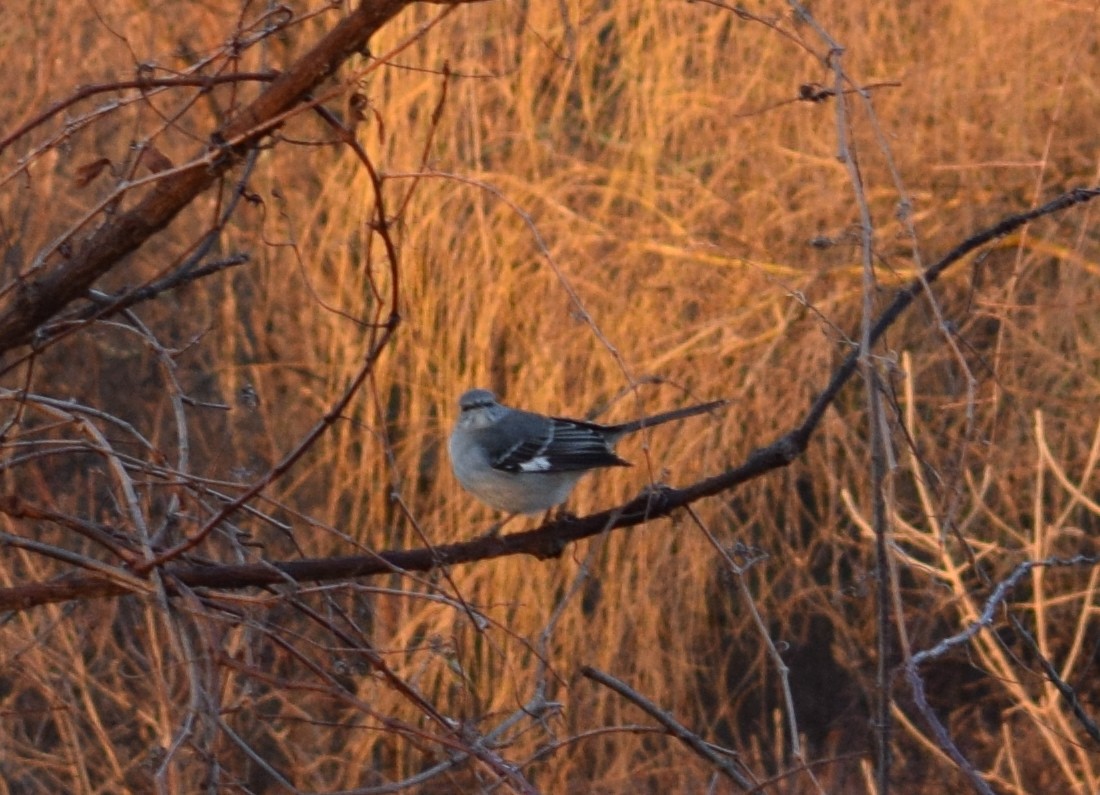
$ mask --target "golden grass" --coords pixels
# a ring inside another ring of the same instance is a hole
[[[335,555],[471,538],[496,518],[456,486],[442,449],[459,392],[488,385],[509,402],[549,412],[617,419],[710,397],[733,399],[729,412],[656,430],[619,451],[636,466],[589,477],[569,504],[579,515],[624,501],[655,480],[681,485],[735,463],[795,424],[857,334],[861,291],[856,200],[838,151],[834,100],[789,103],[802,83],[830,84],[830,71],[794,41],[707,3],[623,2],[524,3],[489,2],[459,9],[357,85],[372,107],[358,135],[385,180],[400,253],[401,327],[366,389],[314,450],[255,503],[272,521],[243,516],[205,552],[223,559]],[[42,608],[10,617],[2,635],[0,792],[197,790],[216,759],[224,790],[285,791],[256,756],[303,791],[331,791],[408,778],[446,758],[435,727],[368,664],[367,646],[448,717],[487,733],[541,692],[561,710],[517,724],[500,753],[521,764],[548,743],[578,738],[521,769],[544,792],[704,792],[713,771],[667,735],[628,728],[651,722],[636,708],[578,675],[586,664],[618,676],[708,739],[733,749],[772,792],[868,792],[874,686],[874,570],[864,392],[849,387],[795,465],[696,508],[721,545],[747,544],[766,556],[744,573],[771,638],[783,648],[811,779],[792,756],[778,674],[728,567],[686,516],[578,544],[555,562],[512,557],[427,576],[160,602],[153,598]],[[994,582],[1022,560],[1095,551],[1098,242],[1087,207],[1035,225],[955,268],[936,290],[942,311],[958,329],[964,369],[922,304],[886,338],[883,368],[895,393],[890,511],[904,642],[920,651],[959,631],[979,614]],[[812,14],[845,48],[843,67],[863,83],[901,82],[872,91],[874,120],[854,97],[849,128],[875,221],[880,285],[888,292],[976,229],[1072,186],[1096,182],[1096,15],[1089,5],[1016,2],[857,4],[815,2]],[[139,309],[163,345],[179,349],[174,376],[189,396],[231,407],[188,409],[193,474],[243,483],[264,473],[326,410],[365,354],[365,329],[387,284],[369,177],[346,148],[282,144],[260,155],[245,202],[212,257],[246,250],[254,261]],[[927,669],[931,701],[974,766],[1003,792],[1097,791],[1100,754],[999,615],[997,628]],[[133,76],[136,59],[175,69],[224,45],[240,10],[105,3],[26,4],[0,34],[4,81],[0,134],[79,86]],[[7,282],[46,244],[88,211],[109,180],[74,189],[76,169],[103,156],[121,164],[133,139],[146,136],[177,163],[193,155],[233,95],[222,87],[168,124],[182,92],[90,118],[106,98],[79,104],[68,139],[56,119],[0,155],[0,218]],[[121,321],[95,325],[37,357],[31,391],[76,400],[127,420],[175,465],[179,452],[163,361]],[[1035,570],[1013,609],[1095,719],[1096,569]],[[105,525],[126,526],[115,480],[101,457],[71,454],[8,464],[3,489]],[[937,792],[965,780],[934,746],[899,677],[894,779],[898,792]],[[220,209],[212,194],[113,274],[104,289],[142,283],[171,268]],[[241,69],[281,68],[336,20],[332,11],[244,53]],[[63,569],[24,551],[4,551],[0,585],[43,580]],[[371,42],[377,56],[411,37],[441,9],[414,5]],[[480,791],[493,780],[487,769],[466,762],[414,792]],[[90,553],[62,529],[4,518],[4,530]],[[73,428],[36,415],[10,442],[74,439]],[[751,9],[823,52],[811,29],[775,2]],[[916,246],[895,213],[901,196],[873,125],[879,124],[911,202]],[[166,520],[172,487],[138,484],[151,525]],[[303,116],[284,128],[287,139],[333,140],[327,128]],[[422,173],[422,157],[447,62],[453,75]],[[110,439],[125,452],[154,459],[115,426]],[[294,600],[316,609],[330,625],[306,620]],[[479,630],[457,599],[488,617]],[[201,506],[186,496],[185,531]],[[4,388],[23,388],[24,370],[6,377]],[[38,147],[27,174],[17,159]]]

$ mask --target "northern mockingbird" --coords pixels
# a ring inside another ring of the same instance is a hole
[[[448,447],[453,470],[461,485],[481,501],[508,514],[538,514],[563,503],[580,478],[588,471],[599,468],[631,465],[614,453],[614,446],[622,437],[645,428],[703,413],[724,405],[724,400],[708,402],[616,425],[604,425],[578,420],[546,416],[501,405],[490,390],[472,388],[459,398],[460,416],[450,436]]]

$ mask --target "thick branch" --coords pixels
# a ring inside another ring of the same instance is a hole
[[[290,581],[326,581],[381,574],[396,571],[425,571],[441,565],[459,564],[525,553],[541,559],[556,557],[571,543],[617,528],[635,526],[669,514],[705,496],[715,495],[793,461],[803,452],[826,410],[856,370],[858,351],[854,351],[840,365],[799,426],[767,446],[753,452],[744,464],[680,489],[660,487],[638,497],[623,506],[579,519],[560,519],[535,530],[498,537],[489,536],[443,546],[406,550],[395,550],[366,555],[238,565],[214,565],[168,564],[160,567],[169,593],[175,592],[174,582],[193,588],[232,589],[273,585]],[[964,241],[902,290],[872,326],[869,344],[873,344],[930,283],[967,254],[1037,218],[1086,202],[1100,195],[1100,187],[1073,190],[1036,209],[1008,217]],[[0,589],[0,610],[18,610],[52,602],[124,595],[127,591],[123,585],[92,574],[73,574],[48,582]]]
[[[285,114],[356,52],[364,51],[371,35],[409,3],[410,0],[366,0],[264,91],[211,136],[211,147],[193,163],[161,178],[135,207],[110,219],[72,245],[74,253],[67,260],[58,258],[40,275],[20,283],[0,304],[0,353],[30,341],[36,328],[85,292],[100,277],[169,223],[175,216],[230,169],[250,149],[254,147],[280,123]]]

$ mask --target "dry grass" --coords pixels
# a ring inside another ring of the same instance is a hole
[[[796,423],[858,332],[861,292],[856,198],[838,153],[835,102],[790,102],[802,83],[830,84],[830,71],[791,38],[711,4],[614,2],[486,3],[460,9],[417,38],[439,7],[413,6],[371,42],[376,56],[413,37],[389,67],[363,72],[359,87],[371,104],[358,135],[386,181],[399,249],[402,325],[362,394],[311,452],[200,553],[221,560],[326,556],[450,541],[481,533],[495,517],[456,487],[442,449],[458,393],[475,384],[536,410],[617,418],[720,395],[735,402],[722,419],[699,418],[622,447],[636,467],[589,477],[569,505],[579,515],[626,500],[653,480],[683,484],[737,462]],[[445,715],[485,734],[538,697],[561,704],[539,720],[523,717],[504,734],[502,751],[541,792],[704,792],[714,772],[626,701],[578,675],[585,664],[616,675],[710,741],[735,750],[768,792],[871,792],[875,682],[875,576],[864,391],[848,388],[799,462],[696,509],[703,524],[746,568],[738,575],[687,517],[593,539],[548,562],[512,557],[432,575],[162,600],[155,595],[42,607],[8,616],[0,629],[0,793],[150,791],[335,791],[408,778],[448,758],[441,731],[371,665],[371,650]],[[950,273],[935,295],[955,331],[961,361],[923,303],[892,330],[881,350],[895,463],[888,480],[898,634],[891,665],[964,629],[1018,562],[1095,552],[1100,341],[1097,239],[1088,207],[1035,224]],[[368,174],[344,147],[282,144],[259,155],[244,202],[210,258],[246,251],[253,261],[136,309],[170,358],[120,318],[87,326],[4,376],[3,388],[74,400],[131,423],[132,429],[91,417],[117,454],[182,469],[171,390],[230,408],[187,407],[189,473],[209,480],[206,507],[267,471],[326,410],[365,354],[365,329],[387,284]],[[814,3],[813,15],[845,48],[843,68],[873,90],[873,112],[852,96],[850,134],[876,225],[875,252],[883,296],[976,229],[1070,187],[1097,182],[1097,17],[1090,5],[1012,2]],[[1100,790],[1100,753],[1001,609],[993,629],[921,667],[932,705],[963,753],[999,793]],[[176,164],[192,155],[235,96],[224,86],[205,97],[174,90],[106,112],[102,96],[74,108],[0,154],[0,232],[5,240],[4,284],[109,191],[107,178],[77,189],[76,170],[102,156],[123,164],[134,138],[148,138]],[[80,85],[131,78],[136,60],[174,69],[225,45],[240,9],[105,3],[26,4],[0,29],[2,135]],[[4,449],[3,491],[109,527],[130,528],[121,482],[85,426],[15,398],[3,397]],[[1011,596],[1013,614],[1096,719],[1097,567],[1035,568]],[[898,792],[939,792],[967,781],[939,749],[897,674],[893,782]],[[140,285],[176,265],[222,207],[213,192],[113,274],[103,289]],[[195,490],[130,469],[148,525],[183,533],[202,523]],[[241,70],[281,68],[338,18],[332,10],[244,52]],[[737,580],[739,576],[788,667],[803,756],[795,759],[779,676]],[[68,567],[10,546],[1,553],[0,586],[44,580]],[[412,792],[482,791],[495,780],[488,768],[465,761]],[[4,516],[3,531],[103,557],[57,524]],[[823,52],[811,29],[775,2],[751,9]],[[282,131],[292,141],[333,141],[323,124],[301,115]],[[918,244],[907,235],[891,167],[906,183]],[[445,61],[454,74],[422,168]],[[462,602],[488,618],[479,628]]]

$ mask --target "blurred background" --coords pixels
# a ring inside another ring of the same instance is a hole
[[[618,451],[635,466],[587,477],[567,505],[578,516],[617,505],[656,481],[682,486],[738,463],[794,426],[858,337],[863,297],[859,203],[840,147],[855,154],[874,223],[875,307],[970,234],[1097,178],[1100,113],[1097,8],[1079,2],[814,2],[812,25],[781,4],[562,1],[410,6],[371,40],[371,55],[352,58],[320,100],[348,122],[382,178],[398,260],[400,326],[350,405],[301,460],[195,551],[197,561],[242,562],[348,555],[472,539],[499,518],[457,487],[444,448],[462,390],[484,385],[509,403],[548,413],[619,421],[697,401],[728,397],[730,409],[625,441]],[[650,793],[736,790],[628,701],[578,674],[587,664],[620,678],[710,741],[732,750],[762,792],[873,792],[877,650],[866,391],[856,382],[841,394],[803,456],[791,466],[695,506],[695,512],[571,545],[559,560],[509,557],[433,573],[241,591],[77,601],[4,615],[0,631],[0,792],[289,791],[489,791],[495,780],[486,766],[454,759],[438,728],[372,661],[376,657],[445,715],[498,744],[541,792]],[[322,418],[364,361],[394,283],[373,221],[375,194],[366,168],[316,115],[295,113],[266,146],[95,286],[112,294],[214,262],[225,267],[111,318],[53,327],[48,346],[7,356],[2,377],[2,491],[130,541],[144,521],[154,539],[179,539],[269,470]],[[997,240],[955,267],[891,329],[876,354],[887,397],[891,594],[896,620],[890,667],[964,629],[1016,564],[1096,551],[1100,368],[1098,235],[1087,204]],[[1100,790],[1100,743],[1048,681],[1044,659],[1097,717],[1097,567],[1034,568],[987,631],[921,667],[932,706],[974,768],[998,793]],[[0,138],[86,86],[157,77],[285,70],[345,13],[328,5],[11,2],[0,26]],[[40,254],[79,225],[108,218],[120,183],[148,176],[154,154],[177,166],[201,152],[212,130],[263,84],[249,82],[95,91],[0,148],[0,228],[4,292],[35,270]],[[900,793],[940,792],[968,781],[937,745],[899,673],[895,678],[892,782]],[[2,531],[114,565],[108,549],[60,522],[4,512]],[[0,586],[46,581],[72,569],[66,562],[9,544],[0,550]],[[849,92],[841,122],[817,24],[845,48],[840,63],[868,98]],[[788,699],[771,644],[789,669]],[[407,782],[438,763],[443,773]]]

